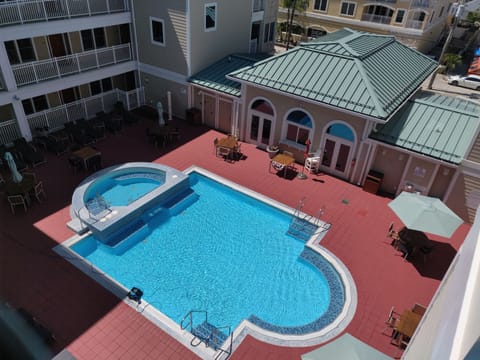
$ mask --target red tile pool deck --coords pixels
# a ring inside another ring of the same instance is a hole
[[[467,224],[462,225],[450,239],[428,235],[436,244],[436,248],[425,263],[420,256],[408,263],[395,254],[386,237],[387,228],[393,220],[398,228],[402,224],[387,205],[391,199],[365,192],[359,187],[325,174],[309,175],[307,180],[287,179],[270,172],[267,153],[249,144],[242,144],[243,159],[231,164],[214,156],[213,139],[224,135],[200,126],[192,126],[176,120],[182,135],[178,143],[160,149],[147,142],[145,128],[154,125],[150,120],[145,120],[114,135],[110,134],[96,145],[102,153],[103,167],[133,161],[153,161],[168,165],[180,170],[196,165],[295,208],[300,199],[305,198],[304,212],[315,215],[321,207],[325,207],[324,220],[333,225],[321,244],[334,253],[348,268],[354,279],[358,294],[357,310],[346,331],[384,353],[393,357],[401,354],[386,335],[381,335],[387,314],[392,305],[400,311],[417,303],[428,305],[450,263],[470,228]],[[65,225],[69,220],[69,206],[74,189],[88,173],[82,171],[74,175],[67,163],[68,154],[57,156],[45,153],[48,162],[33,169],[38,179],[43,181],[48,199],[41,203],[34,201],[26,214],[20,207],[13,216],[5,198],[0,209],[0,299],[17,308],[24,308],[34,315],[56,335],[57,340],[51,349],[56,354],[66,348],[76,359],[197,359],[195,354],[52,251],[53,247],[74,235]],[[270,345],[247,336],[233,354],[230,359],[298,359],[301,355],[318,347],[289,348]]]

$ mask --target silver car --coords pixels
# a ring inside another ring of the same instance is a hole
[[[454,76],[450,76],[448,79],[448,84],[464,87],[476,90],[480,90],[480,76],[478,75],[472,75],[462,76],[456,75]]]

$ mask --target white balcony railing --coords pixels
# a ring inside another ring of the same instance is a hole
[[[10,25],[52,20],[111,13],[128,11],[128,0],[18,0],[16,1],[4,1],[0,2],[0,26]]]
[[[411,0],[410,4],[410,8],[430,8],[431,4],[430,5],[430,0]]]
[[[123,44],[115,46],[87,51],[85,52],[33,62],[12,65],[12,69],[17,86],[21,86],[58,78],[91,70],[127,61],[132,60],[132,53],[130,44]]]
[[[82,118],[88,119],[94,117],[98,112],[103,111],[107,113],[111,112],[118,101],[121,101],[126,110],[131,110],[144,104],[144,88],[138,88],[127,92],[119,89],[116,89],[72,102],[29,115],[27,116],[27,120],[32,133],[34,133],[35,128],[47,126],[51,131],[63,128],[65,123]]]
[[[376,23],[386,24],[390,24],[392,18],[387,16],[376,15],[372,14],[363,14],[361,19],[362,21],[366,21]]]
[[[14,140],[22,136],[18,125],[16,119],[11,119],[13,120],[4,121],[0,122],[0,144],[9,144],[13,143]]]

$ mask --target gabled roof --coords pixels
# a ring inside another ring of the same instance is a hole
[[[376,131],[372,132],[370,138],[449,162],[458,164],[467,156],[467,152],[472,141],[477,135],[477,130],[480,124],[480,105],[467,100],[428,92],[419,92],[403,106],[401,110],[392,117],[387,123],[376,126]]]
[[[303,43],[291,50],[229,74],[231,78],[301,97],[383,120],[387,120],[405,100],[413,94],[438,64],[426,56],[396,41],[395,37],[358,32],[347,28],[321,37],[313,42]]]
[[[227,94],[239,97],[241,96],[240,89],[241,85],[239,82],[226,78],[226,75],[231,72],[250,65],[260,60],[264,59],[268,56],[264,54],[255,54],[249,55],[234,54],[227,56],[208,67],[202,70],[188,79],[189,82]]]

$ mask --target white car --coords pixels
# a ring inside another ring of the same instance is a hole
[[[448,79],[448,84],[464,87],[476,90],[480,90],[480,76],[478,75],[472,75],[462,76],[456,75],[454,76],[450,76]]]

